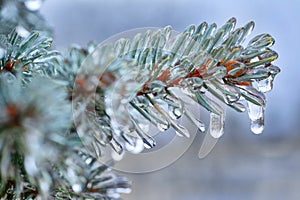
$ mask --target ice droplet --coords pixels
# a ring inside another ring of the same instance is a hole
[[[25,5],[27,9],[31,11],[35,11],[39,10],[43,2],[43,0],[28,0],[24,2]]]
[[[163,123],[159,122],[157,122],[157,125],[156,123],[158,129],[163,132],[163,131],[167,131],[165,130],[169,129],[170,126],[168,122]]]
[[[256,82],[257,84],[257,88],[259,91],[264,93],[267,92],[271,91],[273,87],[273,78],[274,77],[270,76],[268,78],[261,80],[260,80]]]
[[[198,128],[200,131],[201,132],[205,132],[206,128],[204,123],[195,117],[189,110],[185,109],[185,114],[189,120],[195,124]]]
[[[240,102],[235,102],[229,105],[232,107],[236,110],[240,112],[245,112],[246,110],[246,108],[244,104]]]
[[[251,121],[251,131],[255,134],[259,134],[263,132],[264,128],[264,120],[260,119],[253,121]]]
[[[211,136],[215,138],[219,138],[223,135],[224,131],[224,115],[222,112],[220,115],[214,114],[216,113],[211,113],[210,116],[210,132]]]
[[[181,137],[184,136],[188,138],[190,137],[189,131],[184,127],[179,124],[175,125],[176,124],[172,124],[172,126],[175,130],[176,134]]]
[[[206,128],[204,123],[198,119],[195,119],[194,123],[196,124],[200,131],[201,132],[205,132]]]
[[[169,114],[172,119],[177,119],[181,117],[182,116],[182,112],[180,108],[171,106],[168,106],[168,108]]]
[[[19,33],[17,34],[24,38],[28,37],[30,34],[30,32],[22,26],[17,26],[16,28],[16,32]]]
[[[236,87],[230,86],[224,84],[222,87],[223,87],[223,92],[225,95],[227,103],[232,103],[237,102],[240,98],[240,92]]]
[[[151,137],[150,136],[142,138],[144,143],[144,147],[147,149],[150,149],[154,147],[155,145],[156,147],[156,141]]]
[[[130,152],[134,154],[137,154],[143,151],[144,149],[144,144],[143,140],[139,138],[135,138],[131,144],[127,142],[125,144],[126,149]]]
[[[264,106],[259,106],[254,104],[250,102],[248,102],[248,114],[251,121],[251,131],[255,134],[259,134],[263,132],[264,126]]]
[[[82,188],[80,184],[76,184],[72,185],[72,188],[75,193],[80,193],[82,190]]]
[[[125,152],[124,151],[122,147],[118,141],[116,141],[113,137],[110,143],[111,146],[117,154],[121,155]]]

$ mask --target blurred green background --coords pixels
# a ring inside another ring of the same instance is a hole
[[[221,0],[175,0],[171,1],[163,0],[142,1],[138,0],[113,0],[109,1],[99,0],[46,0],[40,11],[54,28],[55,32],[54,42],[56,47],[62,50],[66,49],[72,44],[84,45],[91,40],[100,42],[115,34],[134,28],[149,27],[162,27],[170,24],[176,31],[182,31],[188,24],[198,24],[204,21],[211,23],[216,22],[219,27],[231,17],[236,17],[238,21],[237,26],[242,26],[249,21],[254,20],[256,25],[251,37],[264,32],[270,33],[275,39],[276,43],[273,48],[279,53],[279,58],[273,63],[283,69],[274,82],[274,90],[267,94],[266,122],[264,134],[258,136],[251,133],[247,113],[240,114],[228,109],[225,128],[225,133],[211,153],[205,158],[200,160],[197,155],[204,135],[199,133],[190,148],[183,156],[170,166],[156,172],[144,174],[123,174],[133,181],[133,192],[128,195],[124,195],[124,199],[143,200],[153,199],[176,200],[187,199],[191,200],[206,199],[248,199],[263,200],[267,199],[278,200],[286,199],[291,200],[296,200],[300,198],[300,139],[299,134],[300,122],[300,109],[299,105],[300,95],[300,84],[296,81],[299,79],[300,69],[298,62],[300,55],[300,14],[299,10],[300,4],[298,0],[283,1],[279,0],[255,0],[251,1]],[[130,163],[135,166],[140,163]],[[164,158],[157,158],[156,162]]]

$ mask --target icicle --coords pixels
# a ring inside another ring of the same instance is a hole
[[[181,137],[184,136],[188,138],[190,137],[189,131],[184,127],[179,124],[177,124],[174,122],[171,123],[171,124],[173,128],[174,128],[177,135]]]
[[[144,147],[148,149],[152,148],[156,145],[156,141],[144,131],[150,130],[148,129],[150,128],[146,129],[144,128],[145,126],[146,125],[144,125],[137,121],[139,120],[135,118],[133,118],[132,122],[134,123],[136,130],[136,131],[138,135],[142,140],[144,144]],[[149,125],[147,126],[148,128],[149,126]]]
[[[267,78],[253,82],[253,84],[257,90],[264,93],[267,92],[271,91],[273,87],[273,81],[275,77],[280,71],[281,70],[277,67],[273,65],[270,66],[266,68],[268,71],[269,76]]]
[[[118,141],[116,141],[113,137],[110,143],[111,147],[114,149],[114,153],[115,152],[119,155],[123,155],[124,151],[122,147]]]
[[[185,109],[185,110],[184,112],[188,119],[197,126],[200,131],[201,132],[205,132],[205,124],[198,119],[196,118],[195,117],[189,110]]]
[[[255,134],[259,134],[263,132],[264,126],[264,106],[259,106],[254,104],[250,102],[248,102],[248,114],[251,121],[251,131]]]
[[[148,98],[149,100],[153,106],[157,111],[158,112],[163,116],[166,121],[173,127],[176,132],[177,135],[180,136],[184,136],[188,138],[190,137],[190,135],[187,129],[184,127],[178,124],[173,120],[171,118],[162,108],[149,97]]]
[[[170,128],[170,124],[167,120],[163,119],[161,115],[152,107],[149,107],[146,112],[146,116],[149,116],[148,119],[150,121],[161,131],[163,132],[164,131],[168,130]]]
[[[219,115],[218,115],[214,113],[210,113],[210,132],[211,136],[215,138],[219,138],[223,135],[224,131],[224,114],[222,113]]]
[[[215,138],[210,135],[211,134],[206,134],[204,138],[203,142],[200,148],[198,155],[199,159],[203,159],[204,158],[211,152],[218,141],[218,138]]]
[[[27,9],[31,11],[35,11],[39,10],[42,5],[43,1],[41,0],[26,0],[24,3]]]

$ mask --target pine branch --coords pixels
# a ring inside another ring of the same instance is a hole
[[[51,48],[52,39],[48,37],[42,35],[38,32],[33,32],[24,38],[19,35],[14,29],[10,34],[6,35],[0,35],[0,72],[10,72],[15,74],[20,70],[24,75],[24,79],[29,80],[35,73],[40,74],[47,74],[51,73],[54,69],[55,64],[52,60],[60,54],[54,50],[49,50],[50,46]]]
[[[210,134],[217,138],[223,135],[225,111],[219,101],[239,112],[245,112],[247,103],[252,132],[259,134],[263,131],[265,100],[264,93],[272,89],[273,79],[281,70],[271,63],[279,56],[270,48],[274,43],[274,39],[269,34],[262,34],[255,37],[245,46],[241,45],[254,27],[253,21],[243,27],[235,29],[236,20],[232,18],[218,30],[215,24],[209,25],[205,22],[197,26],[189,25],[184,32],[175,35],[170,27],[135,35],[133,39],[123,38],[114,43],[105,44],[98,47],[91,43],[87,49],[74,47],[67,53],[61,56],[58,52],[50,50],[52,40],[34,29],[50,30],[37,12],[39,5],[33,5],[27,0],[1,1],[0,36],[0,109],[4,112],[0,113],[0,197],[11,199],[46,199],[50,192],[55,199],[119,199],[119,193],[128,193],[130,184],[125,178],[106,173],[108,166],[98,163],[96,157],[102,156],[104,147],[110,146],[121,155],[125,150],[135,153],[141,152],[144,147],[153,148],[157,142],[145,131],[151,122],[163,132],[172,127],[179,136],[190,137],[188,130],[175,121],[184,116],[198,127],[200,131],[205,132],[205,125],[187,109],[187,104],[192,101],[205,108],[210,114]],[[84,144],[89,143],[89,152],[84,151],[80,138]],[[74,109],[74,125],[71,121],[71,103]]]
[[[177,124],[174,120],[185,115],[203,131],[204,125],[200,120],[195,118],[185,107],[186,102],[181,101],[182,97],[178,96],[173,92],[174,87],[181,89],[186,96],[208,110],[211,114],[212,126],[210,132],[213,137],[219,137],[223,134],[224,118],[224,110],[214,99],[218,99],[228,106],[242,113],[246,110],[245,100],[248,105],[248,111],[251,122],[251,130],[255,133],[261,133],[263,129],[264,109],[266,101],[264,93],[272,89],[272,82],[276,74],[280,72],[279,68],[271,64],[278,56],[270,47],[274,44],[274,40],[269,34],[262,34],[255,37],[245,47],[241,45],[254,27],[254,23],[250,22],[243,27],[235,29],[236,20],[232,18],[218,30],[215,24],[209,25],[205,22],[196,27],[192,24],[182,33],[172,36],[172,29],[168,27],[154,32],[148,31],[143,34],[138,34],[131,40],[122,38],[113,44],[103,44],[81,65],[85,68],[77,73],[76,86],[73,91],[73,98],[77,111],[77,127],[80,132],[90,134],[95,153],[100,156],[102,147],[110,143],[117,152],[122,153],[122,149],[130,149],[134,152],[142,150],[139,140],[143,141],[145,147],[150,148],[154,146],[156,141],[140,128],[148,122],[154,124],[159,128],[165,130],[171,127],[180,135],[189,136],[187,129]],[[68,70],[64,68],[64,73],[68,75]]]
[[[8,34],[16,28],[17,28],[19,34],[24,35],[28,34],[33,31],[38,31],[48,35],[48,36],[52,35],[52,29],[38,11],[42,4],[43,0],[34,1],[28,0],[2,0],[0,3],[1,10],[0,17],[0,34]]]
[[[76,150],[73,156],[68,155],[68,158],[65,162],[58,165],[57,169],[62,176],[57,180],[63,180],[56,185],[53,196],[57,199],[119,199],[120,195],[119,193],[130,193],[130,184],[125,177],[121,177],[111,173],[107,173],[109,169],[109,165],[100,164],[98,160],[92,156],[87,152],[83,151],[81,147],[81,150]]]
[[[51,184],[50,163],[55,163],[59,158],[60,152],[64,151],[68,142],[66,132],[70,128],[71,114],[70,103],[66,100],[66,94],[62,86],[45,77],[34,76],[31,80],[31,82],[25,85],[22,81],[24,79],[20,73],[16,76],[9,72],[0,73],[0,106],[2,111],[0,116],[1,120],[0,125],[0,148],[1,156],[0,175],[2,184],[11,179],[15,180],[17,194],[23,191],[23,181],[22,174],[19,169],[23,168],[31,184],[38,186],[40,193],[45,195],[48,191]],[[22,163],[16,162],[16,159],[21,159]]]

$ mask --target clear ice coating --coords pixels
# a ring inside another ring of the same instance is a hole
[[[223,135],[224,131],[224,113],[222,113],[218,115],[214,113],[210,113],[210,132],[211,136],[215,138],[219,138]]]
[[[35,11],[39,10],[42,5],[43,1],[44,0],[26,0],[24,3],[27,9],[31,11]]]
[[[177,135],[189,137],[188,129],[178,124],[177,120],[184,115],[204,133],[205,125],[191,112],[185,111],[190,101],[194,101],[210,112],[210,128],[208,136],[216,140],[223,135],[225,114],[219,103],[224,103],[240,112],[246,111],[248,102],[248,109],[251,122],[251,130],[256,134],[262,133],[264,126],[264,107],[266,102],[264,93],[271,90],[274,77],[281,70],[270,63],[278,57],[276,52],[269,48],[274,44],[274,39],[268,34],[262,34],[254,37],[245,48],[242,44],[253,29],[254,23],[250,22],[243,27],[235,29],[236,19],[232,18],[217,31],[215,24],[209,25],[205,22],[198,26],[191,25],[182,33],[171,36],[172,29],[169,27],[153,32],[149,30],[144,34],[136,34],[132,39],[120,39],[113,45],[115,53],[108,54],[118,57],[110,70],[118,75],[116,79],[118,83],[108,89],[109,99],[105,96],[106,111],[110,118],[111,127],[115,129],[115,137],[120,144],[113,142],[116,149],[121,145],[126,150],[137,153],[146,148],[152,148],[155,144],[154,139],[147,135],[147,131],[143,127],[142,118],[158,127],[163,132],[171,127],[176,131]],[[136,132],[138,139],[130,138],[126,143],[120,138],[124,132]],[[178,95],[171,95],[171,88],[180,88],[188,99],[186,101]],[[140,114],[137,114],[126,108],[128,103]],[[132,69],[137,69],[136,76],[139,80],[133,79]],[[105,55],[105,51],[98,51],[98,56]],[[218,102],[213,103],[211,96],[216,97]],[[137,122],[132,126],[128,126],[132,120]],[[42,2],[40,1],[28,0],[27,2]],[[148,73],[142,73],[145,69]],[[109,92],[110,88],[114,90]]]
[[[248,102],[248,113],[251,123],[251,131],[255,134],[259,134],[263,132],[264,128],[264,106],[260,106],[252,103],[250,102]]]

